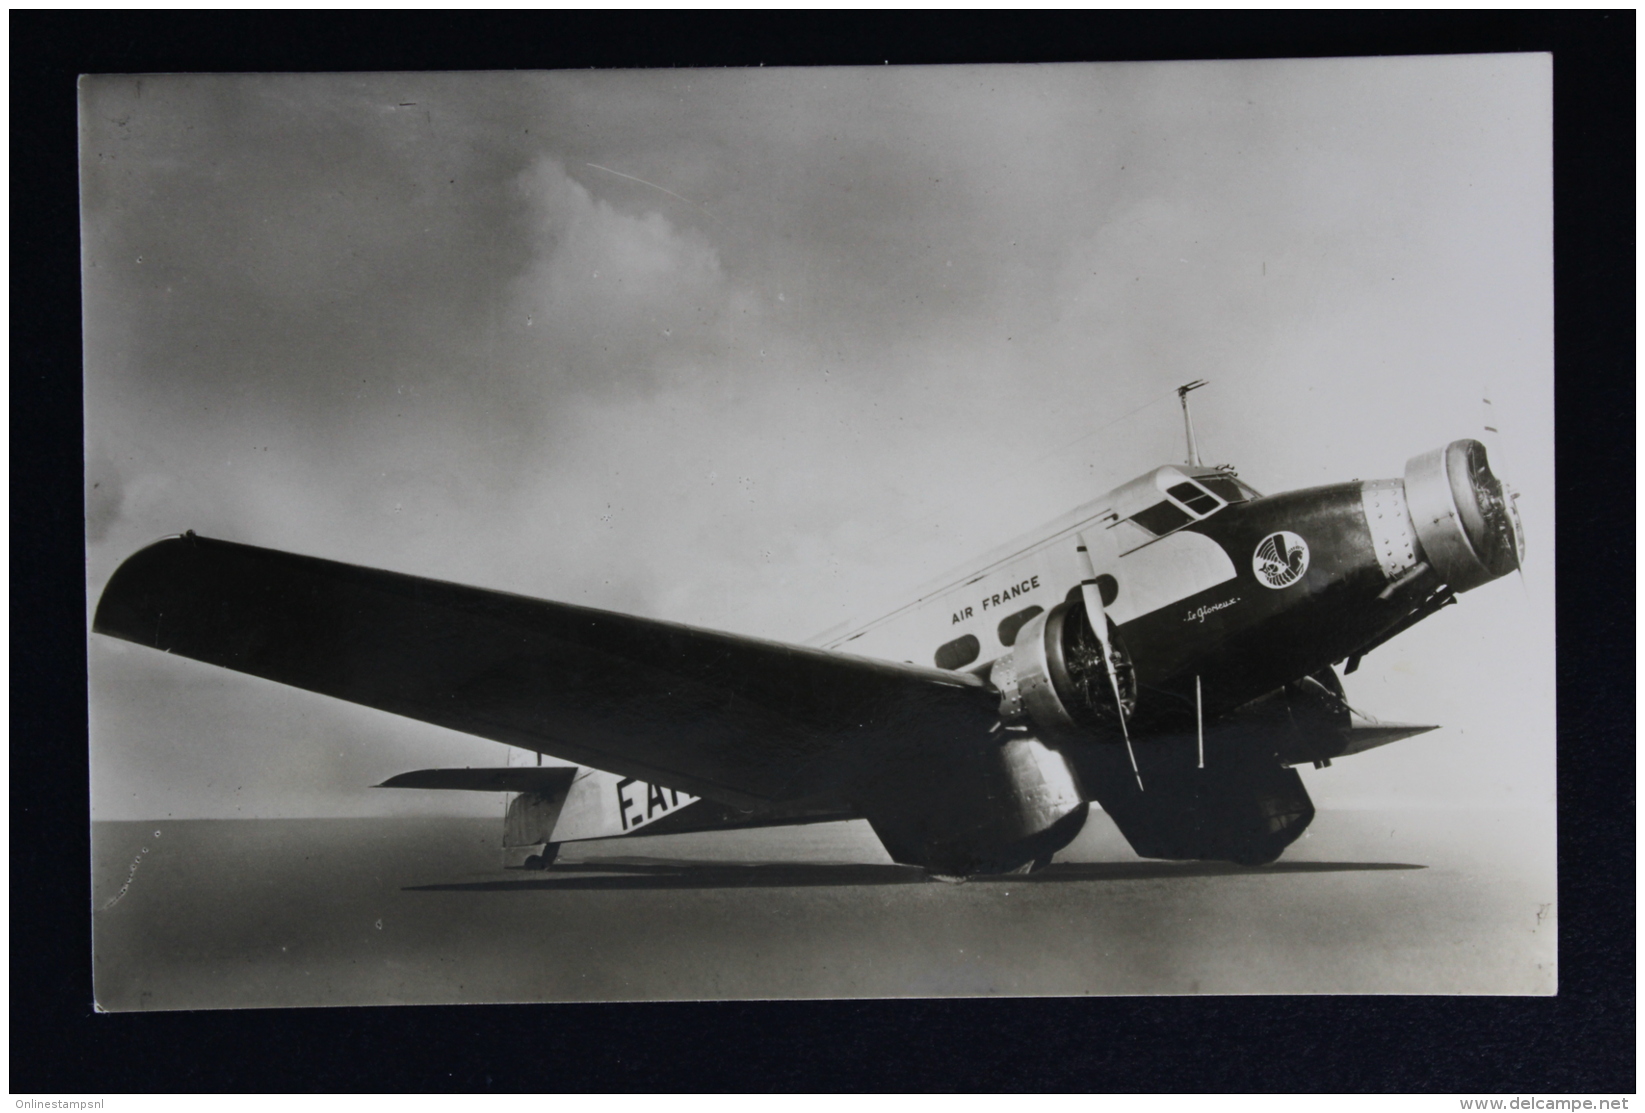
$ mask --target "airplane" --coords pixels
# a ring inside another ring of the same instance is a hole
[[[1188,459],[1157,467],[942,578],[899,608],[792,645],[181,533],[130,555],[107,582],[93,618],[95,632],[536,752],[538,766],[412,770],[378,787],[514,793],[504,820],[503,866],[547,870],[568,841],[865,819],[892,859],[948,881],[1042,869],[1080,833],[1095,802],[1142,858],[1272,863],[1315,818],[1297,766],[1331,761],[1436,728],[1376,721],[1349,707],[1336,666],[1352,674],[1366,655],[1471,590],[1521,569],[1525,542],[1514,493],[1492,473],[1484,444],[1465,438],[1409,459],[1401,478],[1347,482],[1264,496],[1230,467],[1201,464],[1187,400],[1202,380],[1180,386]]]

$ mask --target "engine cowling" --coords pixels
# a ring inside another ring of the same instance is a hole
[[[1113,689],[1103,665],[1101,645],[1091,629],[1083,601],[1062,602],[1048,612],[1035,616],[1019,630],[1012,651],[994,662],[989,677],[1001,695],[1000,713],[1006,723],[1027,721],[1053,736],[1096,735],[1117,741],[1123,736]],[[1114,623],[1106,619],[1112,652],[1110,657],[1118,683],[1120,700],[1127,718],[1134,714],[1137,706],[1135,670]]]
[[[1405,496],[1414,531],[1431,566],[1455,592],[1466,591],[1519,569],[1523,554],[1523,530],[1512,493],[1490,470],[1485,445],[1467,438],[1410,459],[1404,473]]]

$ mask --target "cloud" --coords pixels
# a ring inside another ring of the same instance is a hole
[[[515,191],[524,206],[531,260],[508,289],[508,316],[503,330],[525,375],[536,376],[538,389],[608,396],[616,392],[650,389],[681,372],[724,361],[736,346],[739,327],[750,332],[759,320],[754,297],[731,288],[716,250],[700,232],[677,229],[661,212],[623,212],[571,178],[558,160],[544,156],[516,180]]]

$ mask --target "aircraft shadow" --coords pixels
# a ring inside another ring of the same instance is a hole
[[[638,890],[941,884],[917,867],[877,864],[775,863],[735,863],[624,858],[557,864],[542,873],[517,878],[405,886],[404,892],[506,892],[582,890]],[[1228,863],[1139,861],[1132,862],[1056,863],[1033,875],[981,876],[970,884],[1044,884],[1189,878],[1426,869],[1420,864],[1380,862],[1280,862],[1260,867],[1242,867]]]
[[[1028,877],[989,877],[976,880],[993,882],[1007,880],[1046,883],[1073,881],[1112,881],[1230,876],[1241,877],[1268,875],[1379,871],[1418,870],[1429,868],[1422,864],[1389,862],[1278,862],[1263,866],[1249,867],[1226,862],[1195,861],[1181,862],[1144,860],[1135,862],[1055,863],[1044,870]]]

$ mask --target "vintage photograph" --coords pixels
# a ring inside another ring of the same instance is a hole
[[[1264,61],[386,74],[92,75],[80,80],[92,909],[96,1006],[107,1011],[496,1002],[1292,993],[1550,995],[1557,991],[1551,59],[1541,53]]]

